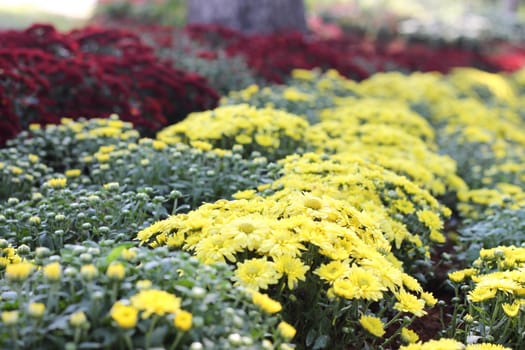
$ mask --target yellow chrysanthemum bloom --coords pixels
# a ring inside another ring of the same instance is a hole
[[[12,174],[17,175],[19,175],[23,173],[24,172],[22,168],[16,166],[12,166],[11,169]]]
[[[110,310],[110,314],[112,318],[117,324],[120,328],[129,329],[133,328],[136,326],[138,319],[138,309],[133,306],[125,304],[119,301],[114,304]]]
[[[481,302],[485,300],[494,298],[496,296],[497,290],[498,289],[490,288],[482,288],[476,287],[475,289],[468,293],[468,300],[472,302]]]
[[[27,309],[28,313],[31,317],[38,318],[42,317],[46,309],[46,308],[45,304],[37,302],[32,302],[28,304]]]
[[[62,274],[62,267],[60,263],[58,262],[53,262],[44,266],[42,271],[45,278],[52,281],[56,281],[60,279]]]
[[[405,327],[404,326],[401,330],[401,339],[405,342],[411,344],[415,343],[419,340],[419,336],[414,331],[409,329]]]
[[[64,173],[66,177],[71,178],[79,177],[81,174],[81,170],[79,169],[70,169],[66,171]]]
[[[428,292],[421,292],[420,295],[421,299],[425,301],[426,305],[430,307],[433,307],[438,301],[433,295],[432,293]]]
[[[83,265],[80,270],[81,275],[87,280],[91,280],[95,278],[98,274],[98,270],[96,266],[92,264],[87,264],[89,265]]]
[[[31,273],[35,269],[34,265],[28,262],[19,262],[11,265],[7,265],[5,272],[5,278],[9,280],[16,281],[22,281],[26,279]]]
[[[359,320],[359,322],[363,328],[367,330],[368,332],[377,337],[382,337],[385,333],[384,325],[380,318],[372,316],[366,315],[362,315]]]
[[[402,312],[407,312],[412,314],[418,317],[420,317],[426,314],[426,311],[424,311],[425,301],[417,298],[416,296],[409,293],[401,289],[396,295],[398,302],[395,303],[394,308],[395,309]]]
[[[421,210],[416,212],[418,218],[420,222],[421,222],[431,230],[433,231],[440,230],[443,228],[443,223],[440,217],[434,212],[430,210]]]
[[[46,182],[46,185],[52,188],[59,189],[59,188],[63,188],[66,186],[67,182],[67,178],[52,178]]]
[[[292,78],[294,79],[301,80],[310,81],[318,77],[318,71],[302,69],[293,69],[291,73]]]
[[[294,337],[296,333],[296,329],[291,325],[288,323],[284,321],[281,321],[278,325],[278,330],[279,332],[285,339],[290,340]]]
[[[174,320],[173,318],[173,323],[176,328],[182,331],[187,331],[191,328],[192,324],[192,315],[190,312],[183,310],[179,310],[175,315]]]
[[[117,280],[121,280],[124,278],[125,274],[125,268],[123,264],[119,263],[111,263],[108,267],[106,273],[107,276],[111,279]]]
[[[507,303],[503,303],[501,306],[506,315],[512,318],[517,316],[519,313],[521,304],[519,301],[515,301],[511,304]]]
[[[293,289],[297,285],[298,281],[306,281],[306,273],[309,269],[309,266],[304,265],[300,259],[293,257],[289,255],[284,255],[274,258],[275,266],[277,272],[287,277],[287,285],[289,289]]]
[[[13,311],[3,311],[1,314],[1,318],[3,323],[8,326],[17,324],[19,319],[19,312],[15,310]]]
[[[387,289],[371,271],[360,267],[352,267],[348,278],[337,280],[334,284],[334,293],[347,299],[363,299],[377,301],[383,297],[383,292],[387,290]]]
[[[135,250],[131,249],[124,249],[121,253],[121,257],[126,260],[129,261],[133,260],[137,255],[137,253]]]
[[[167,144],[165,142],[157,140],[154,140],[152,144],[153,149],[158,150],[162,150],[166,148],[167,146]]]
[[[146,290],[151,288],[152,284],[153,283],[149,280],[140,280],[136,282],[136,288],[139,290]]]
[[[130,298],[131,304],[133,306],[142,312],[142,318],[148,318],[153,314],[160,316],[172,313],[177,313],[180,309],[181,299],[172,294],[161,290],[150,289],[148,290],[143,290],[136,294]]]
[[[77,328],[81,327],[87,322],[87,318],[84,312],[83,311],[79,311],[70,315],[69,319],[69,323],[74,327]]]
[[[458,341],[452,339],[445,338],[437,340],[431,340],[427,342],[423,343],[416,343],[403,346],[400,347],[400,350],[464,350],[464,345]]]
[[[333,261],[327,264],[322,264],[319,268],[314,271],[314,274],[318,275],[322,279],[331,284],[333,284],[336,280],[345,278],[349,276],[351,269],[348,262],[340,261]]]
[[[32,163],[35,163],[39,161],[39,157],[38,156],[33,154],[29,154],[28,156],[28,160]]]
[[[282,310],[282,306],[278,301],[274,300],[267,295],[253,290],[252,295],[252,302],[256,305],[260,307],[264,312],[271,314],[276,313]]]
[[[279,281],[279,276],[275,268],[275,264],[265,259],[259,259],[258,258],[246,260],[241,263],[237,263],[237,268],[235,272],[235,278],[238,284],[254,290],[267,289],[269,285],[275,284]]]

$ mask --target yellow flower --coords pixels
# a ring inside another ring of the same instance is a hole
[[[97,153],[96,152],[95,157],[100,163],[104,163],[109,161],[110,159],[110,154],[101,153]]]
[[[103,153],[101,154],[106,154],[110,153],[115,149],[115,145],[105,145],[107,146],[102,146],[100,147],[98,152]]]
[[[19,175],[23,173],[23,169],[21,168],[16,166],[12,166],[11,168],[11,172],[15,175]]]
[[[120,328],[129,329],[133,328],[136,326],[138,318],[138,311],[135,307],[130,305],[126,305],[119,301],[114,304],[110,310],[110,314],[112,318],[117,324]]]
[[[43,316],[44,313],[46,308],[45,304],[36,302],[32,302],[27,305],[28,314],[32,317],[39,318]]]
[[[70,169],[66,171],[65,172],[65,176],[69,178],[73,178],[78,177],[81,175],[81,170],[79,169]]]
[[[251,199],[255,197],[256,193],[256,191],[252,189],[248,189],[250,190],[239,191],[232,195],[233,198],[238,199]]]
[[[119,182],[110,182],[103,185],[103,188],[107,190],[116,190],[118,189],[120,185]]]
[[[302,92],[293,87],[289,87],[285,89],[284,89],[282,93],[284,99],[291,101],[298,102],[306,102],[312,100],[312,96],[308,94]]]
[[[434,297],[432,293],[428,292],[421,292],[420,295],[421,299],[424,300],[427,306],[432,307],[436,304],[438,300]]]
[[[67,183],[67,179],[65,178],[52,178],[46,182],[46,185],[52,188],[63,188],[65,187]]]
[[[452,282],[458,283],[462,282],[465,278],[465,274],[464,271],[460,270],[458,271],[449,272],[448,277]]]
[[[120,263],[111,263],[108,267],[106,273],[107,276],[111,279],[117,280],[121,280],[124,278],[125,274],[125,266]]]
[[[252,138],[248,135],[244,134],[240,134],[235,137],[235,141],[239,144],[248,144],[252,143]]]
[[[485,300],[494,298],[496,295],[497,290],[493,288],[482,288],[476,287],[475,289],[468,293],[468,300],[474,302],[480,302]]]
[[[38,156],[33,154],[29,154],[28,156],[28,160],[32,163],[35,163],[39,161],[39,157]]]
[[[355,285],[347,279],[339,279],[334,282],[333,287],[333,291],[335,295],[342,297],[346,299],[354,299],[356,294],[357,289]]]
[[[133,260],[137,255],[137,253],[135,250],[131,249],[124,249],[121,253],[121,257],[126,260],[129,261]]]
[[[53,262],[48,264],[43,267],[43,273],[45,278],[52,281],[56,281],[60,279],[62,274],[62,268],[59,262]]]
[[[503,310],[507,316],[512,317],[516,317],[518,314],[520,310],[521,303],[518,301],[513,301],[515,302],[511,304],[507,303],[504,303],[501,305]]]
[[[419,220],[421,222],[431,230],[435,230],[433,231],[439,230],[443,228],[443,223],[439,216],[435,213],[433,211],[427,210],[421,210],[416,213]]]
[[[81,327],[87,322],[87,318],[84,312],[82,311],[78,311],[70,315],[69,319],[69,323],[74,327],[77,328]]]
[[[310,81],[316,78],[316,72],[311,70],[301,69],[293,69],[291,73],[291,74],[294,79]]]
[[[470,314],[465,314],[465,317],[464,315],[463,319],[467,324],[470,324],[474,322],[474,317]]]
[[[405,342],[410,344],[415,343],[419,340],[419,336],[414,331],[409,329],[405,327],[404,326],[401,330],[401,339]]]
[[[146,290],[151,288],[152,284],[153,283],[149,280],[140,280],[136,282],[136,286],[138,290]]]
[[[26,262],[20,262],[15,264],[7,265],[5,272],[6,279],[14,281],[22,281],[26,279],[31,273],[34,269],[34,265],[30,263]]]
[[[170,293],[161,290],[151,289],[143,290],[136,294],[130,298],[131,305],[143,312],[142,314],[142,318],[148,318],[153,314],[161,316],[172,313],[177,313],[180,309],[181,299]]]
[[[434,230],[431,230],[429,236],[430,240],[431,240],[437,243],[445,243],[446,239],[444,235],[438,231]]]
[[[213,147],[210,143],[202,141],[191,141],[190,143],[192,147],[199,149],[203,151],[208,151],[212,149]]]
[[[260,307],[264,312],[271,314],[276,313],[282,310],[282,306],[278,301],[274,300],[267,295],[253,290],[252,295],[252,302],[256,305]]]
[[[87,265],[83,265],[81,268],[80,272],[83,277],[87,280],[91,280],[94,278],[98,275],[98,270],[93,264],[89,264]]]
[[[363,299],[377,301],[382,298],[383,292],[387,289],[371,271],[360,267],[352,267],[348,278],[346,279],[337,280],[334,284],[334,293],[347,299]]]
[[[398,199],[400,200],[395,200],[393,203],[394,207],[400,212],[404,214],[410,214],[414,212],[415,210],[413,203],[405,199]]]
[[[462,343],[453,339],[443,338],[438,340],[431,340],[422,344],[420,343],[414,344],[410,344],[405,346],[401,346],[399,350],[462,350],[466,347]]]
[[[411,313],[419,318],[427,313],[424,311],[425,301],[419,299],[415,296],[401,289],[396,295],[398,302],[395,303],[394,308],[395,309],[402,312],[406,312]]]
[[[42,222],[41,221],[40,217],[36,216],[32,216],[28,219],[29,223],[30,223],[34,225],[38,225]]]
[[[290,340],[294,337],[296,333],[296,329],[291,325],[288,323],[284,321],[281,321],[278,325],[278,330],[279,332],[285,339]]]
[[[242,263],[237,263],[237,268],[235,272],[235,277],[237,283],[251,289],[255,290],[268,288],[268,285],[276,284],[280,278],[275,269],[275,264],[264,259],[259,259],[255,258],[243,261]]]
[[[384,325],[380,318],[372,316],[364,315],[362,315],[359,320],[359,322],[364,329],[365,329],[373,335],[377,337],[381,337],[385,334]]]
[[[308,266],[304,265],[300,259],[294,258],[288,255],[283,255],[274,259],[275,263],[275,268],[278,273],[286,275],[287,279],[287,285],[289,289],[293,289],[297,284],[299,280],[305,281],[306,277],[305,275],[309,268]]]
[[[165,142],[157,140],[154,140],[152,146],[155,150],[162,150],[166,148],[167,146],[167,144]]]
[[[256,143],[263,147],[275,148],[279,146],[279,141],[278,137],[273,137],[272,135],[265,133],[258,133],[255,135],[255,139]]]
[[[332,285],[336,280],[344,278],[349,276],[351,270],[349,265],[345,262],[339,261],[333,261],[327,264],[322,264],[319,268],[314,271],[314,274],[318,275],[322,279],[326,281]]]
[[[179,310],[175,315],[173,322],[175,327],[180,330],[184,331],[188,331],[191,328],[192,324],[192,315],[190,312],[183,310]]]
[[[1,313],[1,317],[2,321],[5,325],[14,325],[18,323],[19,317],[19,312],[15,310],[16,311],[4,311]]]

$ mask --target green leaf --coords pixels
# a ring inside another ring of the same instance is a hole
[[[308,333],[306,337],[306,346],[309,347],[312,345],[316,337],[316,331],[313,329],[311,329]]]
[[[327,335],[320,335],[316,340],[313,346],[313,349],[315,350],[319,349],[323,349],[327,347],[329,343],[330,339],[331,338]]]

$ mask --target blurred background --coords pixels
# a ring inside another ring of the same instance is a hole
[[[305,0],[304,5],[309,29],[323,36],[337,36],[342,31],[359,31],[372,36],[383,36],[396,35],[415,38],[430,38],[435,37],[445,41],[497,39],[518,42],[525,38],[525,1],[513,0],[468,0],[464,1],[450,0]],[[181,26],[186,24],[187,11],[190,0],[78,0],[74,1],[62,0],[0,0],[0,26],[4,28],[22,28],[36,22],[52,23],[59,29],[65,30],[83,26],[90,23],[113,23],[118,21],[129,24],[133,23],[171,25]]]

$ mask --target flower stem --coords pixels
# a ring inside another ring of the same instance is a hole
[[[178,344],[182,338],[182,337],[184,333],[182,332],[177,332],[177,335],[174,341],[169,349],[170,350],[175,350]]]

